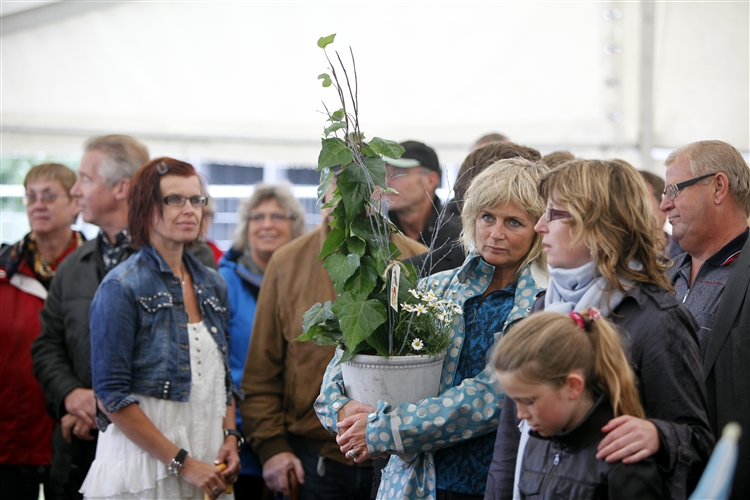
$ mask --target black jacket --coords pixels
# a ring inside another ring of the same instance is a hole
[[[703,371],[707,391],[710,422],[714,433],[718,437],[726,424],[733,421],[740,423],[742,430],[731,498],[736,499],[750,499],[750,237],[743,247],[723,292],[721,301],[716,312],[703,362]],[[686,255],[675,259],[676,264],[670,270],[670,278],[675,281],[680,262],[690,257]]]
[[[611,464],[596,458],[598,444],[606,436],[600,430],[614,415],[608,399],[603,395],[578,425],[569,431],[546,438],[532,431],[525,451],[519,487],[522,499],[553,499],[564,498],[580,500],[595,499],[601,500],[662,499],[663,482],[654,458],[650,457],[635,464],[625,465],[620,461]]]
[[[668,482],[672,499],[685,499],[696,485],[713,449],[714,437],[708,421],[706,395],[696,333],[698,326],[691,314],[667,291],[655,285],[635,287],[608,318],[619,326],[623,334],[627,351],[638,380],[641,400],[648,419],[657,427],[660,440],[660,449],[654,456],[660,467],[670,475]],[[500,420],[493,457],[487,482],[485,500],[512,498],[512,494],[516,457],[520,435],[515,405],[510,398],[505,398]],[[544,296],[543,292],[532,307],[534,312],[543,309]]]
[[[64,404],[65,397],[76,388],[92,389],[91,366],[91,350],[89,336],[89,307],[99,284],[106,274],[99,237],[87,242],[68,256],[59,266],[51,283],[47,299],[40,315],[41,333],[32,346],[32,353],[34,374],[41,386],[46,398],[48,413],[58,421],[67,413]],[[51,472],[52,479],[61,484],[82,481],[95,453],[96,441],[84,441],[73,436],[73,444],[68,444],[63,438],[58,424],[53,437],[53,460]]]

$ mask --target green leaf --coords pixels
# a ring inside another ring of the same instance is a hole
[[[322,48],[324,49],[327,45],[332,44],[336,35],[337,34],[333,34],[328,36],[319,38],[317,42],[318,47]]]
[[[346,284],[347,292],[351,293],[353,297],[357,298],[364,299],[373,291],[377,283],[378,277],[375,267],[375,261],[370,257],[366,256],[361,259],[360,266],[349,279]]]
[[[339,247],[345,239],[345,233],[341,230],[335,227],[331,229],[331,230],[323,245],[322,250],[315,260],[320,260],[337,251]]]
[[[364,157],[364,162],[370,174],[375,185],[385,187],[386,183],[386,162],[379,158]]]
[[[336,208],[341,200],[340,193],[336,190],[330,200],[326,203],[322,205],[322,208],[326,209],[327,208]]]
[[[369,142],[370,148],[377,153],[395,159],[400,158],[405,150],[397,142],[376,137]]]
[[[343,121],[345,116],[345,112],[343,108],[342,108],[331,114],[331,115],[328,120],[328,121],[335,122],[339,122]]]
[[[331,188],[334,176],[333,172],[328,168],[322,168],[324,169],[319,169],[320,173],[320,183],[317,190],[318,200],[323,201],[325,196]]]
[[[346,128],[346,124],[345,123],[337,122],[325,128],[324,131],[325,136],[327,137],[332,133],[338,130]]]
[[[361,149],[362,154],[368,157],[372,158],[380,156],[376,153],[376,152],[372,150],[368,144],[364,143],[363,142]]]
[[[388,314],[385,306],[377,300],[369,300],[363,301],[354,299],[350,293],[346,292],[338,297],[332,308],[333,311],[339,319],[344,339],[349,350],[354,351],[360,343],[367,339],[381,325],[387,321]]]
[[[366,339],[367,344],[374,348],[380,356],[389,356],[388,335],[382,335],[377,332]]]
[[[356,236],[350,236],[346,241],[348,247],[350,252],[358,254],[360,257],[363,256],[366,250],[366,242],[362,239]]]
[[[327,88],[331,86],[332,85],[332,81],[330,77],[327,73],[325,73],[318,75],[318,80],[323,80],[322,82],[322,86]]]
[[[352,221],[349,227],[350,227],[350,234],[356,236],[376,247],[381,247],[387,244],[387,236],[386,229],[373,227],[373,224],[378,223],[378,218],[370,217],[359,217]],[[379,237],[379,233],[382,233],[382,237]]]
[[[335,317],[331,309],[332,305],[332,301],[327,301],[323,304],[317,303],[314,305],[307,311],[303,315],[303,332],[307,332],[313,325],[322,325],[327,320]]]
[[[347,166],[337,178],[337,184],[342,196],[342,200],[346,210],[346,219],[347,223],[351,222],[355,217],[362,213],[366,203],[372,198],[372,187],[368,182],[363,167],[356,163],[353,163]]]
[[[322,146],[318,161],[318,171],[324,168],[331,168],[340,165],[347,165],[353,161],[353,153],[342,139],[338,138],[328,138],[326,139],[322,139]]]
[[[337,294],[341,293],[345,283],[354,273],[360,265],[360,256],[355,254],[343,255],[338,253],[334,253],[326,258],[323,266],[330,276],[336,290]]]
[[[346,233],[347,232],[346,228],[347,228],[346,224],[344,220],[345,215],[345,211],[343,203],[339,203],[331,212],[329,217],[333,218],[329,224],[332,227],[338,228]],[[339,191],[335,191],[334,198],[337,196],[338,192]]]

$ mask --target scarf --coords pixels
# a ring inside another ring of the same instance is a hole
[[[625,295],[617,289],[610,286],[598,270],[593,260],[581,266],[571,269],[556,268],[548,265],[550,280],[545,297],[545,311],[558,312],[568,314],[573,311],[582,312],[591,307],[596,307],[600,309],[603,316],[608,317],[613,310],[621,303]],[[643,265],[632,259],[628,264],[631,269],[640,270]],[[635,286],[634,282],[619,277],[620,281],[626,288]]]
[[[72,235],[72,240],[70,244],[56,259],[48,260],[38,251],[36,240],[36,235],[32,232],[28,233],[23,239],[15,243],[11,250],[10,259],[6,268],[7,276],[9,280],[19,269],[24,261],[36,278],[47,290],[59,264],[66,256],[85,242],[83,235],[79,232],[71,231]]]
[[[123,228],[120,232],[116,234],[114,243],[111,243],[106,235],[102,230],[99,234],[100,244],[102,251],[102,258],[105,266],[105,270],[108,272],[129,256],[131,239],[129,234],[127,228]]]
[[[250,254],[250,250],[249,249],[239,256],[237,260],[237,263],[245,267],[251,273],[257,276],[263,277],[264,273],[263,269],[255,263]]]

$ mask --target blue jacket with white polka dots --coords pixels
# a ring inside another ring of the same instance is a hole
[[[464,379],[458,387],[453,384],[465,333],[463,314],[455,321],[451,336],[451,342],[443,364],[439,396],[392,407],[385,401],[379,401],[376,411],[368,415],[366,434],[368,450],[371,455],[386,453],[392,455],[385,469],[378,492],[378,499],[436,499],[434,452],[438,450],[496,430],[504,396],[489,364],[476,377]],[[436,284],[435,295],[453,298],[462,308],[467,299],[484,293],[489,285],[495,268],[483,261],[475,250],[459,268],[438,273],[425,279],[431,288]],[[313,406],[324,427],[333,433],[337,432],[338,411],[350,400],[346,395],[340,366],[337,365],[341,351],[339,350],[327,368],[321,387],[321,393]],[[513,306],[501,332],[495,334],[498,338],[512,322],[528,315],[536,294],[546,286],[547,274],[536,263],[524,267],[518,279]]]

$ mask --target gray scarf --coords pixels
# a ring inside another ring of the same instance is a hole
[[[556,268],[548,265],[550,280],[545,297],[545,311],[558,312],[568,314],[573,311],[582,312],[591,307],[596,307],[600,309],[603,316],[608,317],[613,310],[621,303],[625,295],[617,289],[612,289],[596,267],[593,260],[582,266],[572,269]],[[636,270],[642,269],[642,264],[632,259],[629,263],[630,268]],[[620,281],[626,288],[633,287],[635,283],[620,277]]]

